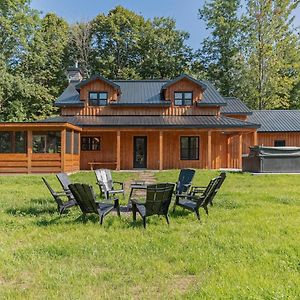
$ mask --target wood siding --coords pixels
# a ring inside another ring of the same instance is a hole
[[[273,147],[274,145],[275,140],[285,140],[286,146],[293,146],[300,147],[300,132],[288,132],[268,133],[263,133],[257,132],[258,145],[265,146],[269,146]],[[243,149],[243,153],[245,154],[249,153],[249,147],[254,145],[253,144],[253,134],[248,134],[244,136]]]
[[[218,115],[219,111],[218,107],[215,108],[211,107],[198,107],[195,105],[191,106],[186,106],[154,107],[121,107],[99,106],[86,106],[82,108],[71,107],[61,108],[61,116],[74,116],[79,115],[81,116],[86,115],[90,116],[113,115],[138,115],[136,116],[145,115],[165,115],[163,116],[173,115],[177,116],[182,115]]]
[[[168,100],[172,101],[173,104],[174,102],[174,93],[177,92],[193,92],[193,103],[196,102],[200,102],[202,98],[203,93],[203,89],[200,86],[189,80],[185,78],[181,80],[168,87],[165,92],[165,99]]]

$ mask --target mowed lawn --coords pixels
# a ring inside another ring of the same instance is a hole
[[[185,212],[178,208],[176,214],[170,213],[170,226],[167,225],[164,218],[150,217],[145,231],[140,220],[134,225],[131,215],[122,215],[121,220],[114,214],[106,216],[102,228],[98,223],[97,216],[91,216],[85,224],[80,218],[81,212],[76,208],[71,210],[69,214],[59,217],[54,203],[43,183],[40,176],[0,176],[0,299],[183,299],[300,299],[300,175],[271,175],[257,176],[229,173],[224,185],[215,199],[215,205],[210,208],[208,218],[201,209],[202,225],[198,222],[192,213]],[[204,185],[219,172],[198,171],[194,183],[200,185]],[[95,184],[94,173],[80,173],[71,175],[73,181]],[[176,181],[179,171],[165,171],[154,174],[159,181]],[[136,173],[113,173],[115,180],[129,181],[137,177]],[[46,176],[54,187],[59,187],[54,175]]]

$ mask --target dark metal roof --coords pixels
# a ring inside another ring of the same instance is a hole
[[[80,82],[78,81],[71,81],[68,86],[55,102],[55,105],[59,107],[64,106],[82,106],[84,105],[82,101],[80,101],[80,96],[78,92],[75,87]]]
[[[120,90],[120,88],[117,84],[110,80],[109,80],[102,76],[98,74],[93,75],[93,76],[86,80],[84,80],[77,84],[76,87],[77,90],[80,90],[81,87],[84,86],[89,83],[93,81],[98,79],[99,80],[103,81],[115,88],[115,89]]]
[[[121,91],[119,100],[109,104],[113,106],[122,106],[129,105],[127,106],[157,105],[161,106],[162,105],[167,106],[171,104],[170,101],[162,100],[162,92],[163,86],[172,81],[168,80],[117,80],[109,82],[119,87]],[[87,81],[79,82],[71,82],[63,94],[59,97],[55,103],[56,106],[83,106],[83,103],[79,100],[78,86],[82,86],[83,82],[86,85]],[[200,81],[196,81],[206,86],[201,102],[196,104],[199,106],[221,106],[226,105],[226,101],[224,99],[211,83],[207,81]],[[97,76],[88,80],[90,81],[101,77]]]
[[[300,110],[254,110],[251,116],[249,116],[248,121],[256,123],[261,124],[261,126],[258,130],[258,132],[300,132]]]
[[[202,88],[204,91],[207,88],[205,84],[201,81],[197,80],[194,78],[186,74],[182,74],[177,77],[173,79],[166,82],[162,87],[162,89],[166,89],[170,86],[183,79],[187,79],[191,81]]]
[[[49,123],[54,122],[66,122],[81,127],[141,127],[164,128],[188,128],[192,129],[197,128],[258,128],[259,125],[237,119],[221,116],[74,116],[72,117],[55,117],[40,121],[41,122]]]
[[[221,111],[221,114],[230,115],[230,114],[237,115],[235,114],[242,115],[251,115],[252,113],[252,111],[240,100],[236,98],[232,97],[224,97],[225,101],[226,101],[227,105],[222,107],[220,111]]]
[[[162,100],[161,90],[166,81],[164,80],[116,80],[113,82],[120,86],[121,94],[119,100],[111,105],[169,105],[172,104],[168,101]]]

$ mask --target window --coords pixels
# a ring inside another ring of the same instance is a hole
[[[84,151],[96,151],[100,150],[100,138],[98,137],[82,137],[81,140],[81,150]]]
[[[174,95],[174,101],[175,105],[180,106],[188,105],[192,105],[193,92],[175,92]]]
[[[0,132],[0,153],[26,153],[27,149],[26,144],[27,139],[27,135],[26,132],[22,131],[19,131],[15,132]]]
[[[60,153],[61,151],[61,136],[60,132],[56,132],[38,133],[34,132],[33,135],[33,153]]]
[[[274,142],[274,146],[277,147],[285,147],[285,140],[275,140]]]
[[[89,95],[89,105],[92,106],[103,106],[107,105],[108,95],[108,93],[106,92],[90,92]]]
[[[181,137],[180,142],[180,159],[183,160],[198,160],[199,158],[199,137],[194,136],[188,137]]]

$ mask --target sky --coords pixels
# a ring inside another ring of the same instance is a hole
[[[156,16],[173,17],[176,21],[178,29],[189,32],[190,38],[187,43],[195,49],[200,48],[201,42],[209,33],[207,31],[205,27],[205,23],[198,18],[198,10],[204,4],[205,0],[32,0],[31,6],[36,9],[44,13],[53,12],[67,20],[70,23],[74,23],[77,21],[86,21],[91,19],[100,13],[106,13],[117,5],[121,5],[142,15],[146,18],[152,18]],[[295,24],[300,27],[300,7],[298,7],[296,13],[295,12],[296,18]]]

